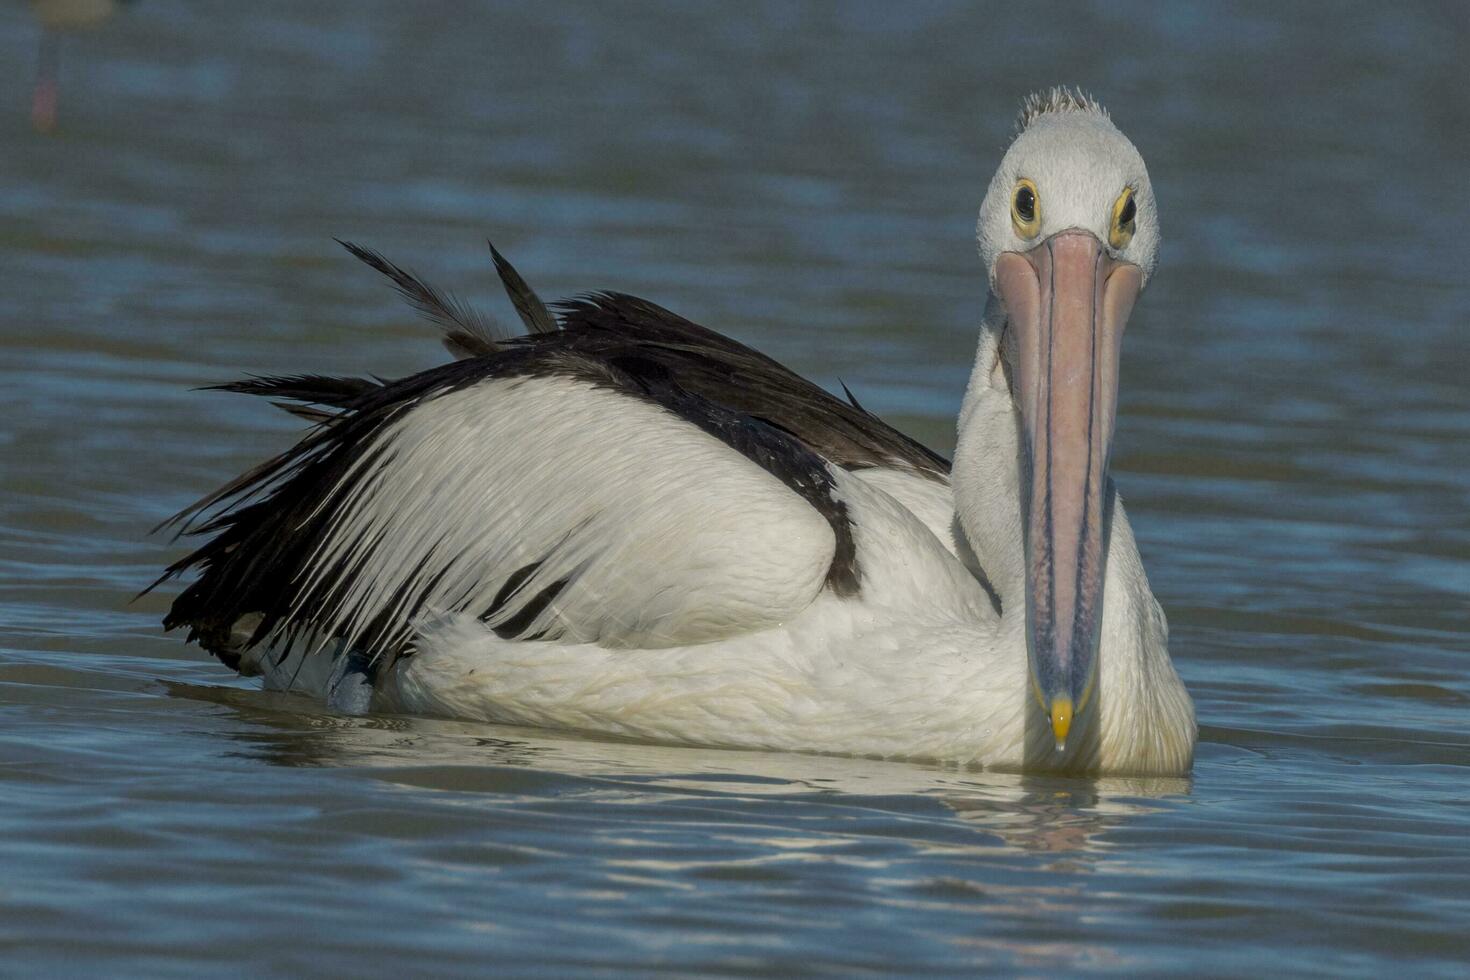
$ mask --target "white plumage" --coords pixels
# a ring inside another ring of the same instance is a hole
[[[528,598],[560,580],[569,584],[518,632],[618,648],[652,648],[704,643],[779,625],[805,610],[820,589],[834,553],[833,532],[817,513],[749,460],[662,409],[573,378],[493,379],[436,397],[397,419],[378,437],[384,455],[365,455],[342,480],[349,497],[314,563],[319,574],[344,560],[358,569],[328,631],[356,644],[368,622],[386,610],[396,618],[395,596],[419,596],[430,609],[489,610],[504,582],[518,570],[539,562],[515,593]],[[520,608],[509,602],[484,619],[484,626],[500,626]]]
[[[1158,239],[1142,160],[1094,104],[1053,95],[1009,152],[982,208],[981,237],[993,288],[966,397],[953,470],[858,408],[839,403],[756,354],[641,301],[611,296],[567,311],[559,333],[526,285],[496,256],[523,317],[540,333],[505,343],[453,332],[463,365],[385,385],[324,379],[267,379],[237,388],[317,403],[318,430],[294,450],[203,503],[236,499],[202,528],[216,538],[170,570],[200,567],[202,578],[178,599],[169,620],[268,685],[335,698],[344,678],[358,677],[379,709],[597,732],[672,743],[931,759],[1008,769],[1155,774],[1187,772],[1196,736],[1192,705],[1168,658],[1166,622],[1149,589],[1129,524],[1105,477],[1116,378],[1108,364],[1132,294],[1153,266]],[[464,328],[463,320],[412,277],[366,252],[411,298]],[[1030,329],[1055,338],[1040,368],[1028,365],[1010,335]],[[1006,303],[1038,280],[1008,254],[1052,275],[1026,313]],[[1097,299],[1079,314],[1058,299],[1066,289]],[[1092,373],[1062,371],[1071,348]],[[1006,203],[1021,177],[1034,194]],[[256,571],[269,565],[279,580],[262,584]],[[1062,280],[1093,269],[1075,288]]]

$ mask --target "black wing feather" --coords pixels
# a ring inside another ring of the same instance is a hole
[[[381,386],[381,382],[372,379],[310,375],[254,376],[237,381],[208,386],[203,390],[215,390],[277,398],[313,405],[322,405],[341,408],[351,404],[368,392]]]
[[[495,267],[508,296],[527,330],[532,334],[556,333],[559,328],[548,307],[529,286],[516,270],[499,252],[491,242],[487,241]]]
[[[834,396],[750,348],[641,299],[617,293],[597,293],[558,304],[562,327],[496,342],[472,331],[476,356],[391,381],[301,375],[245,379],[218,388],[327,407],[330,423],[313,429],[291,448],[231,481],[165,523],[209,540],[168,568],[158,583],[192,569],[200,575],[174,600],[165,628],[180,627],[233,667],[242,648],[234,629],[244,616],[261,617],[244,647],[270,639],[286,649],[327,622],[351,579],[352,569],[317,569],[312,562],[349,490],[342,485],[349,472],[369,469],[388,452],[378,438],[395,419],[431,397],[494,378],[570,376],[653,402],[725,442],[797,492],[831,524],[838,542],[827,584],[838,594],[851,595],[860,590],[861,573],[845,505],[835,493],[830,466],[850,469],[895,464],[943,480],[949,462],[863,410]],[[359,639],[365,648],[401,655],[409,638],[408,625],[422,609],[421,597],[405,596],[391,603],[396,621],[376,621]],[[354,254],[389,275],[412,301],[422,284],[372,252],[349,245]],[[540,323],[540,311],[551,315],[527,286],[516,301],[515,278],[506,284],[522,315]],[[511,587],[503,592],[506,602],[521,605],[549,600]],[[431,291],[423,303],[443,307],[443,299]]]
[[[371,249],[338,239],[336,240],[355,257],[391,280],[397,292],[419,313],[446,330],[446,347],[452,342],[465,350],[488,352],[497,348],[497,340],[504,334],[493,321],[447,292],[441,292]]]
[[[856,405],[846,403],[762,353],[645,300],[623,294],[604,291],[555,304],[562,318],[561,343],[589,356],[605,360],[633,346],[644,356],[660,361],[683,388],[723,407],[779,426],[821,456],[847,469],[889,465],[906,466],[921,474],[941,479],[949,473],[949,461]],[[540,343],[536,338],[515,338],[510,344]]]

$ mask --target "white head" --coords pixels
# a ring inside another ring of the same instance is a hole
[[[1159,235],[1154,195],[1141,156],[1092,98],[1062,88],[1028,98],[1020,118],[1020,130],[991,182],[978,219],[978,239],[992,291],[1005,310],[999,346],[1007,367],[1021,447],[1028,656],[1035,693],[1061,746],[1076,715],[1087,709],[1094,687],[1110,514],[1107,487],[1123,330],[1134,302],[1157,261]]]
[[[1004,251],[1023,252],[1059,232],[1073,228],[1088,231],[1107,245],[1110,256],[1140,267],[1145,284],[1155,268],[1160,242],[1156,202],[1144,161],[1135,147],[1113,124],[1106,110],[1088,95],[1061,87],[1027,97],[1017,121],[1018,132],[990,183],[976,223],[979,250],[994,288],[996,260]],[[1023,224],[1014,212],[1015,195],[1027,180],[1035,197],[1036,225]],[[1131,231],[1113,224],[1126,206],[1124,194],[1131,196],[1134,212]]]

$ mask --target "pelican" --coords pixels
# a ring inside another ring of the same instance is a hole
[[[1061,88],[1031,96],[980,207],[976,236],[990,287],[952,462],[753,350],[642,299],[605,291],[547,306],[491,245],[493,261],[527,332],[508,338],[471,310],[370,250],[343,243],[443,327],[455,361],[394,381],[299,375],[251,378],[219,387],[271,398],[315,423],[299,442],[176,515],[174,526],[208,539],[159,578],[197,571],[163,621],[266,687],[306,692],[345,712],[392,711],[595,733],[663,743],[942,761],[977,768],[1083,774],[1181,775],[1190,769],[1197,734],[1193,705],[1167,654],[1167,628],[1109,473],[1123,328],[1156,263],[1160,240],[1155,198],[1142,157],[1091,96]]]

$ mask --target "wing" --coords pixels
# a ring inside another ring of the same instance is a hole
[[[394,400],[393,385],[375,392],[279,458],[237,482],[213,505],[226,508],[196,528],[214,538],[170,569],[170,574],[196,567],[203,574],[178,597],[165,625],[187,627],[212,650],[237,654],[236,623],[256,623],[247,643],[291,643],[302,637],[345,637],[350,645],[376,655],[405,648],[422,616],[473,612],[503,636],[651,647],[700,642],[783,622],[806,606],[822,587],[855,592],[859,575],[844,507],[834,494],[827,464],[780,430],[729,413],[682,392],[681,414],[629,391],[633,375],[611,381],[604,365],[562,358],[550,373],[497,373],[458,385],[451,371],[408,401]]]
[[[320,423],[296,446],[227,484],[176,518],[184,530],[211,538],[164,574],[200,573],[174,602],[165,626],[180,626],[232,666],[243,648],[263,642],[290,648],[302,639],[339,638],[372,655],[403,652],[425,617],[468,611],[504,637],[596,642],[615,647],[697,643],[781,623],[805,607],[823,587],[848,596],[860,590],[861,572],[844,501],[834,486],[833,468],[895,467],[943,483],[949,464],[852,403],[842,402],[761,354],[640,299],[603,293],[560,305],[560,330],[543,303],[492,248],[502,278],[530,335],[508,339],[494,336],[484,320],[370,251],[348,246],[445,327],[459,361],[393,382],[319,377],[260,378],[221,387],[305,404],[291,408]]]
[[[950,462],[887,424],[852,401],[844,402],[769,357],[647,301],[621,293],[595,293],[556,305],[564,328],[557,333],[516,338],[507,344],[558,345],[604,361],[635,354],[656,363],[685,390],[730,410],[777,426],[832,463],[849,470],[893,465],[942,482],[949,474]]]

